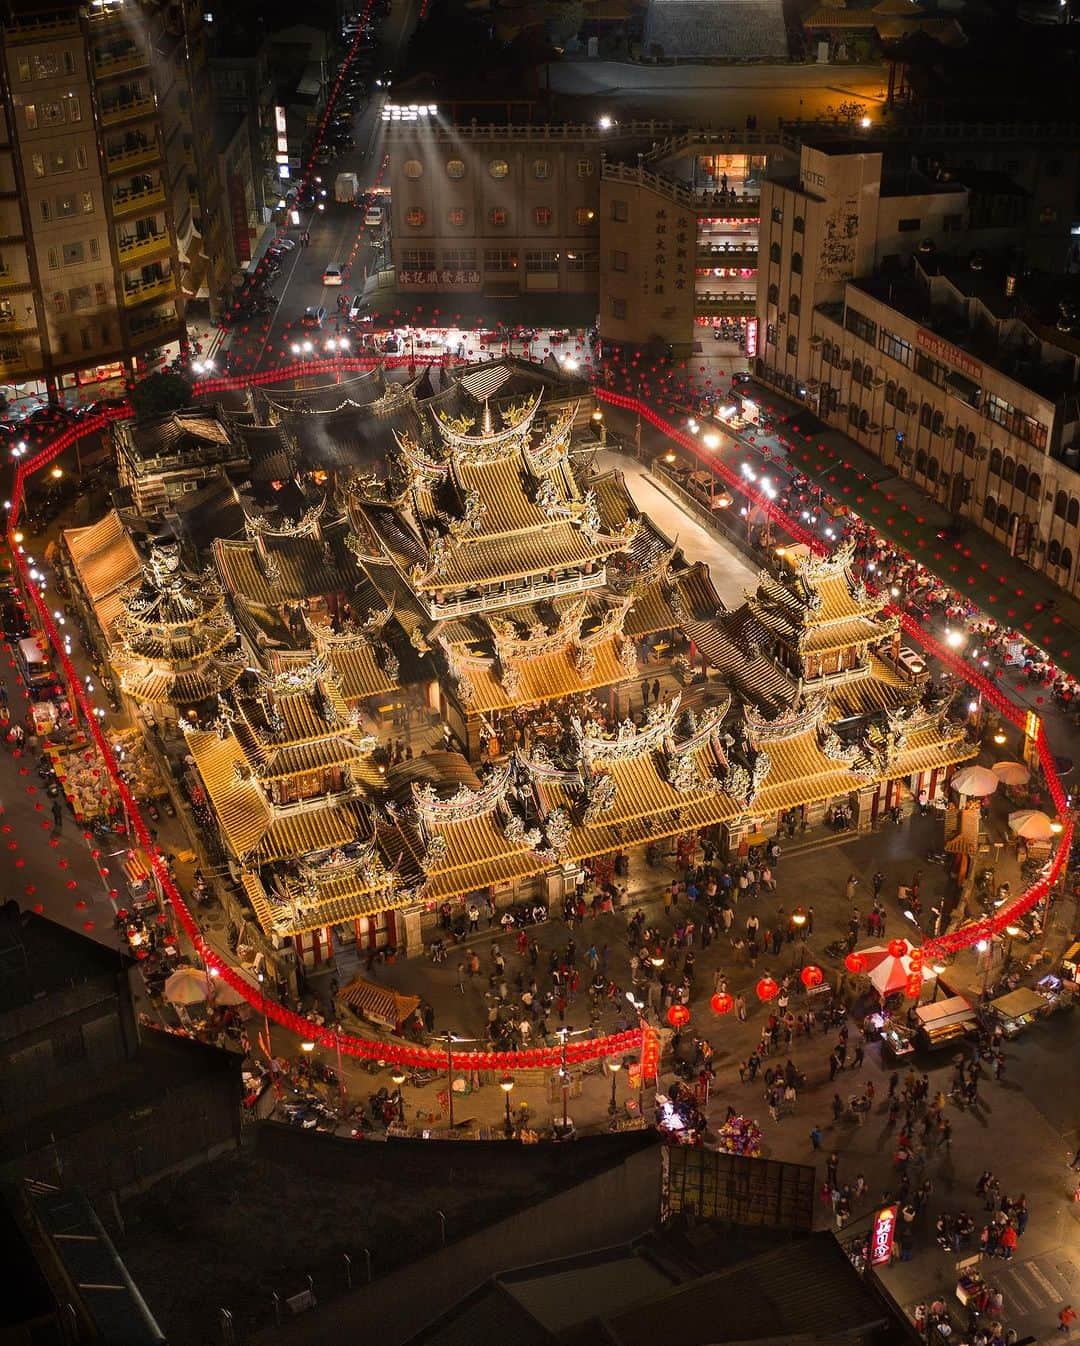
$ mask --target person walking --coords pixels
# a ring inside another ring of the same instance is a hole
[[[1066,1335],[1070,1334],[1072,1322],[1076,1320],[1076,1313],[1071,1304],[1065,1304],[1058,1314],[1058,1330]]]
[[[61,804],[59,798],[54,798],[52,802],[51,808],[53,820],[54,830],[58,832],[62,831],[63,823],[63,813]]]
[[[829,1186],[834,1189],[838,1186],[838,1172],[839,1156],[838,1151],[834,1150],[829,1153],[826,1165],[826,1180]]]
[[[809,1137],[813,1151],[817,1151],[821,1149],[822,1135],[820,1128],[815,1124],[810,1130]]]

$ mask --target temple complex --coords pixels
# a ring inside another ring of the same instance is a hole
[[[424,377],[396,385],[379,371],[320,388],[252,388],[241,419],[252,478],[229,489],[237,526],[205,547],[159,539],[140,551],[116,514],[66,537],[77,585],[106,637],[124,695],[167,710],[194,803],[216,821],[223,855],[268,950],[290,947],[310,967],[343,945],[421,950],[445,904],[562,900],[583,865],[607,876],[653,854],[685,863],[705,838],[721,853],[747,853],[782,827],[814,824],[838,811],[860,828],[906,798],[941,795],[951,767],[973,755],[963,729],[931,691],[922,661],[902,647],[897,619],[854,575],[847,547],[822,560],[798,545],[781,549],[740,606],[726,610],[703,563],[692,564],[635,504],[621,472],[598,460],[598,414],[587,388],[546,369],[504,360],[460,370],[436,391]],[[124,431],[136,459],[140,428]]]

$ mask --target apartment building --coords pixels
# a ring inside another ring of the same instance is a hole
[[[187,149],[170,109],[182,102],[181,91],[202,76],[188,28],[197,22],[178,4],[95,3],[88,6],[11,0],[0,25],[3,53],[0,125],[0,383],[37,383],[53,391],[91,386],[146,369],[178,352],[185,338],[185,264],[194,185],[188,183]],[[180,161],[185,163],[182,202],[176,196]]]
[[[756,370],[764,381],[805,404],[950,509],[1009,545],[1012,554],[1076,594],[1080,550],[1080,288],[1074,276],[1032,270],[1022,253],[1030,196],[996,174],[970,167],[963,182],[947,170],[932,178],[912,166],[894,173],[877,150],[836,145],[827,152],[804,145],[796,175],[765,182],[762,191],[762,266],[758,294],[759,348]]]

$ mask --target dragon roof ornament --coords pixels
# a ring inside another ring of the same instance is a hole
[[[829,702],[827,696],[823,693],[807,699],[802,706],[796,705],[771,718],[765,716],[753,706],[744,703],[742,709],[743,718],[748,736],[755,744],[787,739],[818,728],[827,718]]]
[[[249,540],[254,540],[257,536],[285,538],[306,538],[316,535],[321,525],[322,516],[326,506],[326,496],[306,510],[299,520],[294,523],[271,523],[264,515],[245,512],[244,525],[245,534]]]
[[[572,726],[579,743],[582,756],[588,766],[621,760],[630,760],[662,748],[664,742],[672,736],[681,701],[681,694],[677,694],[664,706],[651,706],[646,713],[646,722],[640,729],[628,718],[621,723],[615,736],[611,738],[590,734],[575,717],[572,721]]]
[[[282,669],[276,672],[259,671],[258,676],[260,684],[275,696],[288,696],[313,693],[320,683],[329,676],[329,660],[325,654],[317,653],[307,663]]]
[[[533,400],[520,409],[520,416],[510,424],[504,424],[500,429],[494,425],[489,403],[485,401],[478,433],[468,433],[477,427],[476,418],[467,416],[453,417],[443,410],[437,411],[433,419],[437,431],[448,448],[459,453],[467,460],[478,463],[494,461],[510,452],[518,451],[527,441],[533,420],[541,403],[543,393],[537,393]]]
[[[487,617],[486,622],[492,634],[497,658],[504,666],[507,661],[534,658],[561,650],[578,640],[587,604],[587,597],[579,596],[566,608],[552,629],[538,623],[523,636],[512,621],[500,615],[492,614]]]
[[[409,475],[424,478],[436,478],[445,477],[449,472],[449,464],[444,461],[439,461],[428,456],[428,452],[420,445],[409,431],[393,430],[394,438],[400,452],[409,470]]]
[[[525,446],[527,460],[532,471],[537,474],[549,471],[563,459],[568,448],[572,429],[580,406],[579,400],[560,409],[549,426],[541,432],[535,443],[527,442]]]
[[[370,609],[358,628],[339,632],[334,630],[329,620],[313,621],[306,610],[304,614],[304,622],[319,651],[345,650],[361,648],[371,644],[373,635],[380,634],[393,615],[396,600],[392,596],[384,609]]]
[[[485,816],[502,804],[512,783],[512,765],[509,761],[476,791],[463,783],[450,798],[441,798],[431,783],[413,784],[412,788],[414,808],[421,823],[429,835],[435,828],[449,823],[465,821]]]

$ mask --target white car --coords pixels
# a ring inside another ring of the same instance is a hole
[[[343,277],[341,265],[337,263],[331,263],[325,269],[323,275],[323,284],[326,286],[339,286],[343,285]]]

